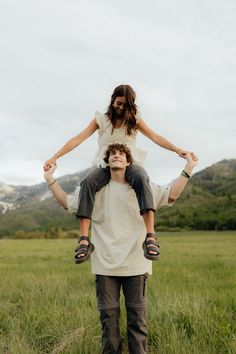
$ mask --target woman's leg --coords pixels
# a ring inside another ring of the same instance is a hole
[[[79,197],[79,202],[78,209],[76,215],[79,218],[87,218],[91,219],[95,198],[95,195],[97,191],[98,191],[108,183],[110,179],[110,172],[109,168],[104,168],[98,167],[91,171],[85,178],[81,183],[81,185]]]
[[[96,168],[89,173],[81,183],[81,186],[79,198],[79,204],[78,209],[76,215],[80,220],[80,232],[81,236],[88,236],[90,224],[90,221],[93,209],[95,199],[95,195],[97,191],[98,191],[108,183],[110,179],[110,170],[107,168]],[[88,241],[82,239],[79,244],[88,245]],[[80,254],[80,258],[84,257],[84,254]]]
[[[127,182],[131,185],[134,190],[136,194],[140,210],[140,213],[143,217],[145,223],[147,236],[149,240],[155,241],[154,217],[155,210],[154,206],[153,197],[147,173],[143,167],[139,165],[132,165],[127,168],[126,173],[126,178]],[[157,255],[158,251],[150,251],[150,254]]]
[[[131,185],[134,190],[136,194],[140,210],[140,214],[142,215],[148,211],[152,211],[155,212],[153,197],[151,189],[149,182],[149,178],[146,171],[145,170],[142,166],[138,165],[132,165],[126,168],[126,178],[127,182]]]
[[[142,214],[145,224],[146,228],[146,232],[149,233],[155,233],[154,226],[154,214],[153,210],[148,210]]]

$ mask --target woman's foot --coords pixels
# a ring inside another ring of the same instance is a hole
[[[79,246],[76,247],[75,252],[75,263],[78,264],[82,263],[88,260],[93,252],[94,250],[94,246],[90,241],[88,237],[89,236],[81,236],[79,242]]]
[[[155,261],[160,259],[160,249],[159,242],[156,241],[157,237],[155,233],[147,233],[145,240],[143,243],[143,247],[144,253],[145,258]]]

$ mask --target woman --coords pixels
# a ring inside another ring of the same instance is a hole
[[[141,215],[143,216],[146,227],[146,234],[144,252],[144,256],[151,260],[155,260],[159,259],[159,245],[156,241],[156,237],[154,227],[154,210],[152,195],[149,184],[149,178],[143,166],[145,158],[146,152],[140,149],[136,148],[136,136],[139,131],[155,143],[160,146],[176,153],[181,157],[185,157],[187,152],[177,147],[167,140],[150,129],[140,115],[135,102],[136,96],[135,92],[130,85],[121,85],[116,87],[112,95],[108,109],[106,113],[95,112],[95,116],[86,128],[82,132],[71,139],[51,158],[44,165],[44,170],[47,171],[51,164],[56,164],[56,160],[64,155],[78,146],[90,136],[98,129],[98,142],[99,148],[93,162],[95,166],[82,182],[81,185],[79,207],[76,215],[80,220],[80,236],[79,246],[76,250],[75,263],[81,263],[87,260],[90,256],[94,249],[93,245],[89,241],[88,235],[90,223],[94,202],[96,192],[108,183],[110,179],[109,169],[107,168],[103,158],[108,145],[116,142],[127,145],[131,151],[134,163],[127,168],[126,179],[135,191],[139,205]]]

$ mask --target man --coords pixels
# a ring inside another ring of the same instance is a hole
[[[129,149],[121,144],[113,144],[108,147],[105,158],[110,168],[111,178],[109,184],[102,188],[96,195],[94,208],[92,216],[92,226],[91,233],[95,251],[91,257],[92,273],[96,275],[96,292],[102,327],[103,353],[122,353],[119,325],[120,306],[119,301],[121,286],[124,294],[127,317],[127,328],[129,352],[133,354],[142,354],[147,353],[147,324],[146,320],[147,310],[147,297],[146,284],[148,275],[152,273],[152,262],[143,257],[143,236],[145,232],[145,226],[142,216],[140,216],[138,204],[134,190],[125,182],[125,170],[132,161]],[[172,205],[184,189],[193,169],[197,163],[196,155],[188,153],[186,157],[186,165],[180,176],[169,186],[162,187],[151,183],[155,207],[158,209],[162,206]],[[67,195],[59,186],[53,176],[56,167],[52,165],[49,171],[45,172],[45,178],[53,194],[61,205],[72,213],[77,211],[79,190],[73,195]]]

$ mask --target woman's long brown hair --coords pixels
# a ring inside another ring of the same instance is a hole
[[[126,134],[128,135],[132,135],[132,134],[137,128],[136,118],[137,108],[136,103],[135,105],[136,94],[132,87],[129,85],[119,85],[119,86],[115,88],[113,94],[112,93],[111,99],[107,112],[105,113],[110,121],[112,125],[112,134],[113,132],[115,127],[117,116],[113,106],[114,100],[115,102],[116,97],[126,97],[126,101],[127,101],[124,114],[124,125],[126,128]]]

